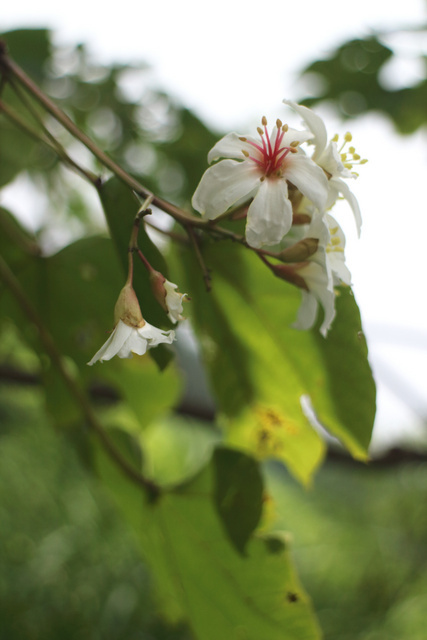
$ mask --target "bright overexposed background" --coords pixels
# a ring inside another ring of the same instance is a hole
[[[326,55],[344,41],[373,32],[423,24],[425,20],[425,4],[420,0],[393,3],[371,0],[346,3],[341,0],[301,0],[291,3],[275,0],[249,4],[246,0],[217,0],[209,4],[191,0],[152,2],[124,0],[118,3],[76,0],[72,3],[60,3],[53,0],[18,0],[14,3],[3,3],[0,18],[0,31],[35,26],[52,28],[56,42],[62,45],[83,42],[98,62],[147,62],[152,68],[152,83],[164,88],[218,131],[236,130],[244,134],[265,115],[273,122],[277,118],[299,124],[281,102],[284,97],[298,101],[309,87],[298,79],[298,72],[310,62]],[[350,127],[358,154],[369,159],[353,189],[359,200],[364,221],[361,240],[357,239],[351,212],[344,204],[336,214],[348,237],[347,262],[353,274],[354,291],[360,307],[370,349],[370,356],[378,386],[378,411],[373,446],[378,447],[427,435],[427,312],[424,247],[427,230],[426,202],[427,142],[424,131],[406,138],[398,137],[390,123],[378,115],[365,116],[348,125],[339,122],[331,111],[319,108],[318,113],[324,116],[331,136],[336,132],[343,133]],[[385,73],[384,82],[397,87],[416,81],[423,72],[416,64],[419,53],[427,54],[427,43],[413,36],[394,38],[390,36],[387,43],[399,47],[401,61]]]

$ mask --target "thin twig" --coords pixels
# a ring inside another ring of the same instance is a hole
[[[195,234],[195,230],[189,225],[185,227],[194,250],[203,274],[203,279],[204,279],[207,292],[211,291],[211,278],[210,271],[207,267],[204,261],[197,238]]]

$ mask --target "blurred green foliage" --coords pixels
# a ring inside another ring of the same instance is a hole
[[[131,640],[194,640],[185,624],[168,624],[159,615],[151,579],[140,558],[135,536],[122,521],[98,483],[83,471],[78,459],[66,440],[59,439],[47,423],[39,389],[2,383],[0,387],[1,433],[0,444],[0,576],[0,638],[21,640],[71,638],[112,640],[125,637]],[[275,501],[266,526],[292,531],[294,555],[301,576],[312,597],[326,640],[423,640],[425,631],[425,600],[427,596],[427,525],[426,504],[427,468],[425,463],[406,463],[396,468],[328,463],[317,474],[315,486],[309,491],[302,489],[277,463],[264,466],[268,489]],[[164,462],[166,470],[168,458],[174,465],[179,447],[169,448]]]
[[[324,59],[314,61],[303,70],[303,75],[316,76],[320,83],[320,90],[303,101],[304,105],[311,106],[323,101],[328,101],[336,107],[343,118],[357,117],[367,112],[377,112],[390,118],[398,131],[403,134],[410,134],[427,124],[427,95],[426,58],[421,45],[418,53],[420,74],[418,81],[411,80],[409,84],[404,76],[395,78],[397,86],[388,86],[383,75],[387,66],[398,60],[401,55],[398,48],[391,47],[386,44],[394,32],[375,34],[345,42]],[[421,42],[426,37],[427,26],[418,26],[401,33],[409,40],[412,36]]]

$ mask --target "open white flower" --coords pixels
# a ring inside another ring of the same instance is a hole
[[[353,179],[357,176],[348,169],[342,159],[335,140],[333,140],[327,143],[327,132],[323,119],[310,109],[289,100],[283,100],[284,103],[288,105],[301,116],[308,130],[313,134],[311,140],[315,146],[311,159],[329,175],[328,186],[328,197],[325,209],[328,209],[334,205],[339,195],[343,196],[348,202],[352,210],[355,220],[358,233],[360,236],[362,221],[360,209],[356,198],[345,181],[347,179]],[[351,135],[346,134],[348,140],[351,140]]]
[[[97,352],[87,365],[92,365],[98,360],[102,362],[111,359],[116,355],[121,358],[132,358],[132,354],[144,355],[148,349],[163,343],[171,344],[175,338],[175,331],[164,331],[153,326],[143,319],[137,298],[132,286],[126,283],[120,294],[115,307],[115,328],[106,342]]]
[[[226,212],[230,207],[253,199],[247,211],[246,240],[254,248],[279,243],[291,228],[293,211],[288,192],[288,183],[291,183],[319,209],[324,210],[328,194],[328,182],[323,170],[297,146],[313,137],[311,132],[292,129],[277,120],[271,136],[267,129],[267,121],[263,117],[262,122],[263,127],[258,127],[259,139],[249,136],[240,136],[235,133],[228,134],[215,145],[208,155],[208,162],[221,160],[206,170],[193,196],[192,203],[194,208],[209,219],[213,219]]]

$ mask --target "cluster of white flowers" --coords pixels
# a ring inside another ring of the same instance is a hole
[[[231,133],[220,140],[209,153],[207,161],[215,163],[206,170],[194,194],[192,202],[194,208],[208,219],[214,219],[234,208],[247,205],[246,241],[253,249],[276,245],[283,249],[306,239],[316,239],[315,252],[285,267],[270,265],[277,275],[298,285],[302,290],[302,302],[295,326],[304,329],[310,328],[316,320],[319,302],[324,310],[324,319],[320,330],[325,336],[335,316],[335,286],[341,283],[350,284],[350,274],[344,262],[345,237],[338,224],[328,212],[340,196],[346,199],[351,206],[359,234],[361,226],[361,217],[358,204],[346,181],[358,175],[351,171],[353,164],[363,163],[352,146],[345,154],[342,148],[351,141],[351,134],[345,134],[343,147],[339,150],[336,137],[328,143],[325,124],[319,116],[309,109],[288,100],[284,100],[303,120],[303,130],[292,129],[278,120],[270,135],[265,117],[258,129],[259,138]],[[307,151],[302,147],[307,142]]]
[[[213,164],[204,173],[192,199],[193,207],[205,217],[212,220],[237,209],[246,209],[246,243],[259,252],[265,246],[277,246],[276,253],[268,252],[269,257],[277,257],[278,263],[263,258],[275,275],[298,286],[302,292],[302,301],[294,327],[310,329],[316,320],[320,303],[324,313],[320,331],[325,337],[335,316],[335,287],[340,284],[351,285],[351,276],[344,259],[345,237],[338,223],[329,212],[339,197],[346,199],[352,209],[359,235],[361,227],[361,216],[358,204],[348,185],[348,180],[357,177],[352,165],[364,163],[351,145],[345,153],[344,148],[351,140],[351,134],[345,134],[343,145],[339,149],[337,135],[328,144],[326,128],[321,118],[308,108],[287,100],[283,101],[303,119],[303,130],[292,129],[278,120],[270,134],[265,117],[257,130],[259,138],[229,133],[210,150],[208,161]],[[150,348],[162,343],[171,344],[175,338],[175,332],[158,329],[144,320],[132,285],[130,276],[119,296],[115,309],[115,327],[109,338],[88,364],[111,359],[115,354],[124,359],[132,357],[132,353],[143,355]],[[177,292],[177,287],[152,267],[139,250],[141,259],[150,273],[151,286],[155,297],[173,323],[183,320],[182,303],[187,295]]]

